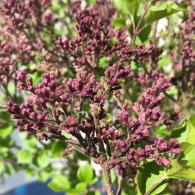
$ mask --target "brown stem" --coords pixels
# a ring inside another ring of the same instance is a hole
[[[123,188],[127,180],[127,178],[122,178],[117,189],[116,195],[121,195]]]
[[[106,189],[107,195],[114,195],[114,193],[112,189],[112,184],[111,180],[110,171],[106,165],[106,163],[103,163],[102,166],[103,182]]]
[[[99,137],[99,144],[101,156],[101,163],[100,163],[102,167],[103,181],[104,184],[106,189],[107,195],[114,195],[112,188],[112,184],[111,180],[110,171],[108,167],[107,166],[107,160],[106,151],[104,147],[104,143],[102,139],[101,140],[101,136],[99,120],[98,114],[99,116],[99,111],[100,109],[98,104],[91,104],[90,106],[90,110],[94,120],[95,130],[96,128],[98,139]]]
[[[124,108],[118,97],[115,95],[113,95],[113,97],[116,102],[118,107],[123,111],[124,111]]]
[[[0,109],[6,109],[8,107],[6,106],[0,106]]]

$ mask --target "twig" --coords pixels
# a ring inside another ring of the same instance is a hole
[[[8,107],[6,106],[0,106],[0,109],[6,109]]]
[[[105,187],[108,195],[114,195],[114,193],[112,189],[112,184],[111,179],[110,172],[107,166],[106,167],[106,163],[103,163],[102,167],[103,177]]]
[[[95,130],[96,128],[98,139],[99,137],[99,144],[101,155],[102,158],[100,163],[102,167],[102,171],[104,184],[108,195],[114,195],[112,188],[111,176],[110,175],[110,170],[108,169],[106,159],[107,161],[106,151],[104,147],[104,144],[102,138],[101,140],[101,135],[99,121],[99,110],[100,112],[99,104],[91,104],[90,106],[90,110],[94,120]]]
[[[124,108],[122,104],[116,95],[113,95],[113,97],[117,104],[120,108],[123,112],[124,110]]]
[[[139,29],[142,22],[144,18],[147,13],[148,9],[149,10],[151,3],[152,5],[153,0],[152,0],[144,7],[143,12],[143,13],[138,23],[134,32],[133,37],[131,41],[131,45],[132,47],[135,41],[136,36],[139,34],[139,30],[141,29]]]
[[[125,179],[121,179],[118,186],[117,190],[116,195],[121,195],[122,191],[123,188],[125,183]]]

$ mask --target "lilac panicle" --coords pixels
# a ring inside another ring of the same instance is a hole
[[[152,130],[168,118],[161,108],[160,104],[166,98],[164,94],[171,87],[170,80],[153,67],[148,74],[143,73],[135,74],[131,67],[131,62],[134,61],[141,64],[148,62],[156,63],[162,51],[153,45],[148,46],[142,45],[135,48],[131,48],[128,38],[128,31],[124,29],[115,30],[112,26],[112,19],[114,16],[114,9],[111,3],[100,0],[92,6],[87,6],[83,9],[78,1],[73,3],[72,11],[76,19],[76,37],[61,37],[55,40],[55,47],[60,54],[60,60],[63,56],[64,64],[68,63],[74,71],[74,76],[70,77],[66,77],[60,69],[57,73],[54,71],[48,71],[42,75],[42,81],[35,85],[32,79],[27,72],[19,69],[16,73],[16,79],[19,88],[30,93],[30,94],[21,105],[11,102],[7,106],[8,111],[13,114],[19,129],[28,132],[28,134],[36,136],[40,139],[58,139],[67,142],[69,147],[64,151],[64,155],[76,149],[100,163],[104,160],[108,167],[117,169],[118,174],[125,176],[130,172],[135,173],[141,163],[149,159],[154,159],[158,164],[166,167],[170,167],[170,161],[166,154],[179,154],[181,150],[178,142],[174,139],[166,141],[162,138],[157,138],[152,135]],[[30,12],[33,17],[37,17],[43,13],[36,12],[36,1],[28,1],[28,7],[25,2],[24,12],[17,18],[9,16],[9,20],[18,28],[30,25],[28,16],[25,20],[25,9],[34,8],[35,10]],[[122,94],[126,90],[126,83],[133,81],[140,83],[145,83],[147,87],[143,91],[140,90],[138,100],[131,100]],[[10,0],[7,4],[4,2],[3,6],[12,10],[5,10],[5,15],[16,11],[15,0]],[[100,65],[100,60],[104,57],[108,58],[108,63],[104,69]],[[25,44],[22,50],[26,53],[34,48]],[[39,1],[40,6],[47,7],[50,1]],[[46,15],[43,23],[40,28],[50,20],[50,15]],[[48,52],[46,58],[52,63],[53,56]],[[178,119],[176,114],[168,119],[172,122]],[[71,134],[73,138],[69,139],[63,134]],[[51,69],[56,67],[55,65],[48,65]],[[112,119],[108,120],[110,114]],[[13,8],[9,7],[14,4]]]

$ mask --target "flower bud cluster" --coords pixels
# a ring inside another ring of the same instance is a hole
[[[6,0],[1,3],[0,9],[5,18],[10,25],[14,28],[21,28],[33,25],[33,21],[36,21],[38,17],[40,21],[43,20],[46,22],[46,21],[51,18],[48,18],[48,14],[45,14],[44,12],[50,5],[50,0],[39,0],[41,1],[35,0],[28,0],[24,2],[25,1],[17,0]]]
[[[109,167],[112,168],[116,168],[118,173],[118,174],[123,176],[127,174],[127,171],[129,167],[131,169],[128,171],[135,171],[137,166],[146,159],[153,159],[157,162],[156,163],[163,166],[168,167],[170,166],[170,160],[163,154],[167,153],[176,155],[180,153],[181,151],[179,144],[175,139],[171,139],[170,141],[166,142],[161,138],[157,138],[153,143],[154,144],[147,145],[146,144],[144,148],[139,147],[135,148],[131,148],[127,151],[126,147],[128,146],[128,142],[121,142],[119,141],[116,147],[120,148],[121,152],[126,153],[126,158],[121,155],[119,157],[117,153],[114,154],[109,162]]]
[[[158,61],[159,57],[162,52],[162,49],[157,48],[155,45],[151,45],[147,46],[145,45],[141,45],[139,46],[133,51],[135,60],[141,63],[142,63],[146,62],[150,60],[154,63],[156,63]]]
[[[114,126],[112,127],[113,126],[108,126],[108,127],[103,129],[102,131],[102,135],[103,139],[108,140],[108,139],[113,140],[117,140],[121,139],[124,135],[124,132],[122,131],[117,130]]]
[[[77,35],[73,38],[67,37],[58,39],[55,43],[62,53],[68,57],[68,61],[74,71],[72,78],[52,72],[48,72],[42,75],[42,81],[35,86],[32,80],[25,71],[21,70],[17,71],[16,78],[20,89],[32,93],[21,105],[10,102],[8,105],[8,111],[13,114],[19,128],[26,131],[31,135],[35,135],[41,139],[51,139],[53,138],[65,141],[69,147],[63,154],[67,154],[74,149],[92,158],[97,162],[104,160],[111,168],[115,168],[120,175],[127,175],[129,171],[135,173],[139,165],[149,159],[154,159],[157,163],[166,167],[170,165],[168,154],[177,154],[181,151],[178,142],[173,139],[168,141],[151,136],[153,128],[163,121],[165,114],[160,108],[160,104],[165,97],[164,93],[170,88],[170,80],[153,68],[149,73],[150,77],[143,74],[134,78],[134,73],[130,66],[131,61],[144,62],[149,61],[156,62],[161,52],[162,51],[152,45],[148,47],[142,45],[132,50],[128,41],[128,33],[125,29],[116,30],[112,28],[111,21],[114,12],[112,6],[99,0],[92,6],[88,6],[84,9],[78,10],[76,14],[76,29]],[[126,83],[137,80],[147,84],[147,88],[139,94],[138,100],[132,100],[133,110],[129,103],[129,99],[122,93],[126,88]],[[106,68],[99,67],[99,62],[102,57],[106,57],[108,61]],[[70,134],[73,139],[69,139],[63,134]],[[171,118],[172,122],[179,117],[176,116]],[[113,116],[112,120],[108,120],[109,115]],[[101,76],[98,72],[103,69]],[[117,108],[114,103],[119,103]],[[113,41],[114,37],[118,41]]]
[[[194,5],[193,1],[189,1],[188,4],[189,12],[186,18],[185,18],[180,26],[180,29],[179,34],[180,40],[176,47],[177,49],[173,59],[173,61],[175,68],[175,74],[173,78],[173,84],[177,85],[179,87],[184,91],[187,89],[191,88],[195,83],[195,73],[194,69],[195,59],[195,55],[194,46],[195,42],[194,38],[195,28],[195,12]]]

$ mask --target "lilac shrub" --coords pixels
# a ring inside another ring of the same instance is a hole
[[[174,165],[175,159],[183,154],[183,145],[168,131],[176,126],[181,116],[182,105],[169,93],[177,79],[178,94],[182,91],[188,90],[194,82],[194,53],[193,49],[194,15],[193,8],[183,22],[180,31],[181,42],[176,56],[177,60],[174,62],[175,70],[168,75],[162,68],[158,66],[162,55],[164,55],[163,48],[158,47],[157,35],[151,33],[151,39],[145,42],[138,38],[143,30],[148,27],[153,28],[153,19],[159,16],[159,11],[168,14],[175,12],[176,8],[168,10],[167,5],[171,6],[171,2],[152,1],[143,5],[143,15],[132,13],[128,15],[118,11],[111,0],[97,0],[93,3],[77,0],[65,1],[68,8],[59,16],[53,6],[53,1],[47,0],[3,0],[0,4],[1,15],[0,22],[1,26],[0,53],[0,84],[1,90],[6,96],[8,101],[6,106],[7,110],[13,117],[16,127],[27,134],[29,138],[36,137],[44,147],[49,143],[64,143],[62,155],[65,159],[79,153],[101,166],[106,190],[108,195],[114,194],[114,189],[111,181],[110,170],[114,170],[121,180],[133,184],[140,173],[140,168],[151,162],[164,171],[170,170]],[[167,135],[155,133],[157,128],[167,128]],[[9,83],[14,83],[14,95],[10,93],[8,87]],[[58,33],[56,27],[66,27],[65,32]],[[117,195],[119,195],[122,188],[119,183]],[[160,11],[154,6],[162,3]],[[17,96],[23,96],[23,101],[18,101]],[[116,28],[116,18],[120,24]],[[65,2],[59,1],[60,5]]]
[[[54,37],[53,43],[60,55],[59,58],[64,60],[61,66],[48,60],[48,70],[42,76],[42,81],[37,84],[33,84],[33,79],[29,76],[28,72],[19,68],[16,72],[16,79],[18,89],[25,91],[29,94],[21,105],[10,101],[7,106],[8,111],[12,114],[19,129],[28,133],[29,136],[35,136],[41,140],[49,140],[55,139],[64,141],[68,145],[63,154],[66,155],[76,150],[89,157],[102,166],[104,173],[107,178],[106,183],[110,184],[109,169],[115,169],[120,176],[125,177],[134,177],[140,164],[152,158],[157,164],[168,168],[171,166],[170,159],[170,154],[177,155],[182,151],[176,139],[165,140],[161,137],[155,137],[152,132],[155,127],[160,125],[169,118],[169,122],[174,123],[179,117],[179,113],[173,113],[171,118],[161,109],[161,103],[166,98],[165,94],[172,84],[169,79],[152,66],[149,73],[136,73],[131,67],[132,61],[142,64],[152,61],[155,65],[162,51],[154,45],[143,45],[136,47],[130,46],[129,35],[127,29],[114,29],[112,26],[112,19],[115,13],[115,10],[110,2],[104,1],[98,1],[92,6],[87,6],[83,9],[79,4],[74,4],[78,9],[73,9],[76,22],[76,37]],[[37,4],[35,1],[31,1],[23,7],[16,6],[13,1],[4,1],[2,7],[7,8],[4,12],[6,18],[11,22],[13,27],[18,28],[23,28],[24,26],[33,25],[30,17],[43,17],[41,21],[41,25],[35,24],[40,28],[45,24],[52,22],[51,16],[41,12],[36,12],[36,6],[42,6],[43,8],[49,4],[49,1],[40,1],[41,5]],[[138,97],[134,100],[127,98],[124,91],[127,83],[131,81],[144,84],[145,88],[139,90]],[[65,76],[63,72],[65,66],[73,69],[74,76],[70,77]],[[29,55],[33,54],[33,50],[32,46],[23,45],[24,43],[19,44],[19,46],[24,46],[26,55],[30,51]],[[100,60],[107,58],[107,64],[101,73]],[[106,185],[108,194],[112,193],[111,185]],[[22,14],[17,12],[16,7],[23,10]],[[108,116],[113,116],[111,121]],[[68,133],[73,138],[68,138]],[[54,71],[57,66],[58,71]],[[13,11],[15,15],[11,14]]]

